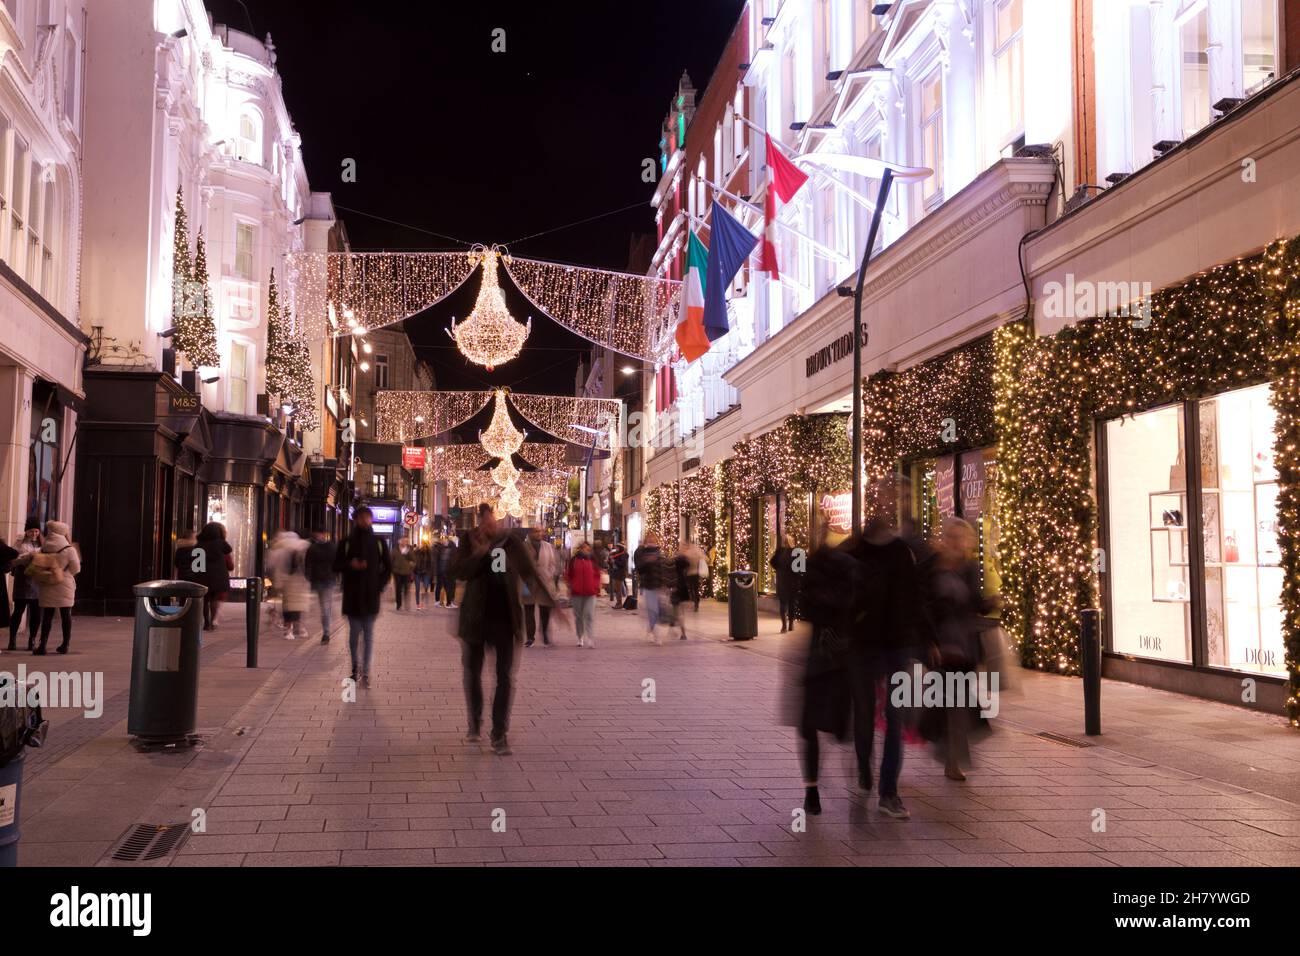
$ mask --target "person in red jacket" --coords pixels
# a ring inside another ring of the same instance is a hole
[[[570,592],[579,647],[594,647],[594,612],[595,600],[601,589],[600,572],[594,561],[591,544],[585,541],[580,543],[566,570],[565,575]]]

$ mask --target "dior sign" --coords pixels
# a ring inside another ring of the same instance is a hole
[[[812,377],[833,364],[853,354],[853,338],[851,332],[847,332],[830,343],[807,356],[806,361],[806,377]],[[866,322],[859,325],[859,336],[862,347],[866,347],[868,340],[868,334]]]

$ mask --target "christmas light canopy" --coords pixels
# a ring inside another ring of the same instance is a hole
[[[524,435],[511,422],[506,404],[506,390],[498,389],[494,394],[495,405],[492,419],[488,428],[479,435],[481,445],[492,457],[507,458],[519,450],[524,441]]]

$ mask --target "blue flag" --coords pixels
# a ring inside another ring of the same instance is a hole
[[[712,210],[709,249],[705,287],[703,325],[706,336],[712,342],[730,331],[726,307],[726,292],[735,276],[757,243],[758,238],[745,228],[715,201]]]

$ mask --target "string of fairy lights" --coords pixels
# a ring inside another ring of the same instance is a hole
[[[489,391],[380,390],[375,396],[375,439],[382,442],[410,442],[442,434],[465,423],[483,410],[496,393]]]
[[[506,305],[503,292],[498,283],[499,250],[478,248],[470,254],[482,262],[482,278],[476,302],[470,316],[458,325],[453,317],[449,333],[464,356],[470,361],[483,366],[490,371],[518,356],[531,330],[531,318],[524,324],[517,322],[510,313]]]
[[[498,429],[511,425],[503,396],[526,422],[540,431],[569,442],[602,450],[611,450],[620,447],[622,401],[615,399],[523,394],[503,389],[450,392],[415,390],[380,391],[376,397],[376,436],[379,441],[411,441],[439,435],[467,421],[492,402],[496,402],[493,417],[494,425],[499,415],[503,420]]]

